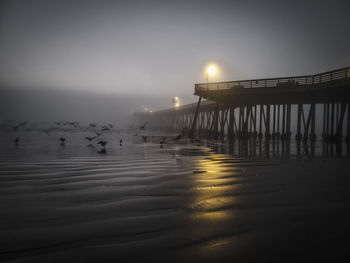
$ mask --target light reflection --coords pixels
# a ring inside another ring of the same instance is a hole
[[[196,168],[199,171],[206,171],[199,173],[194,173],[193,180],[193,185],[192,190],[196,193],[191,203],[191,209],[193,209],[193,213],[192,215],[193,219],[205,222],[227,220],[232,217],[232,212],[229,208],[237,202],[237,197],[232,196],[232,194],[239,186],[237,174],[237,169],[235,169],[234,165],[231,165],[232,169],[228,169],[224,162],[218,161],[221,157],[220,155],[210,156],[212,159],[197,159]]]
[[[224,220],[228,218],[229,213],[225,211],[211,211],[209,212],[200,212],[196,213],[193,215],[193,219],[198,220],[211,220],[214,218],[217,220]]]

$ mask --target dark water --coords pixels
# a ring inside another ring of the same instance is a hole
[[[243,144],[237,141],[233,144],[210,141],[191,143],[186,140],[176,141],[170,136],[160,148],[162,137],[148,132],[148,142],[144,142],[139,134],[116,133],[103,135],[107,141],[106,154],[99,154],[100,146],[95,144],[89,146],[84,137],[92,134],[86,131],[59,131],[47,134],[37,131],[20,131],[16,133],[3,131],[1,136],[0,169],[0,260],[4,262],[114,262],[118,261],[201,262],[216,262],[297,261],[323,259],[335,260],[347,254],[349,234],[349,205],[350,167],[346,147],[337,150],[335,146],[325,145],[318,141],[314,146],[296,144],[253,142]],[[66,136],[65,146],[61,146],[57,139],[61,136]],[[18,135],[21,142],[16,146],[13,140]]]

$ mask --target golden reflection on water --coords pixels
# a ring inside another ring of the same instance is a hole
[[[196,168],[198,172],[193,174],[193,185],[192,189],[194,192],[194,197],[190,205],[193,212],[191,215],[193,220],[205,222],[215,222],[231,219],[233,215],[229,209],[233,205],[238,201],[236,197],[231,194],[239,187],[237,173],[237,169],[236,171],[233,163],[232,165],[232,169],[228,169],[226,164],[219,160],[221,155],[214,155],[206,159],[198,159],[196,163]]]

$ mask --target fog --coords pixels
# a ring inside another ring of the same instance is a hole
[[[171,106],[171,98],[178,95],[183,103],[194,102],[193,89],[195,83],[205,81],[204,69],[208,63],[215,62],[219,69],[218,74],[209,81],[219,81],[312,74],[350,65],[350,38],[348,32],[348,19],[349,1],[174,1],[70,1],[36,0],[20,1],[0,1],[0,82],[2,110],[2,118],[35,119],[118,119],[144,105],[154,110]]]
[[[22,121],[27,120],[33,122],[67,120],[84,122],[115,123],[121,128],[125,127],[132,122],[132,113],[138,111],[144,111],[145,106],[149,110],[155,110],[170,107],[172,102],[172,98],[159,95],[152,96],[130,95],[104,94],[89,92],[54,89],[34,88],[15,88],[4,88],[0,89],[0,120],[7,120]]]

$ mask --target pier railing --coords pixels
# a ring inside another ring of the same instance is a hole
[[[175,112],[176,111],[190,109],[195,109],[197,107],[197,103],[190,103],[192,104],[187,104],[182,106],[176,107],[171,108],[158,111],[154,112],[154,113],[158,114],[163,113]],[[216,104],[216,102],[210,101],[202,101],[201,104],[201,106],[210,105]]]
[[[350,79],[350,67],[347,67],[335,70],[317,74],[313,75],[309,75],[288,77],[257,79],[243,80],[235,81],[219,82],[201,83],[195,84],[195,95],[198,91],[215,90],[239,89],[241,88],[264,88],[268,87],[272,88],[274,87],[279,88],[288,87],[309,85],[326,83],[332,81]]]

